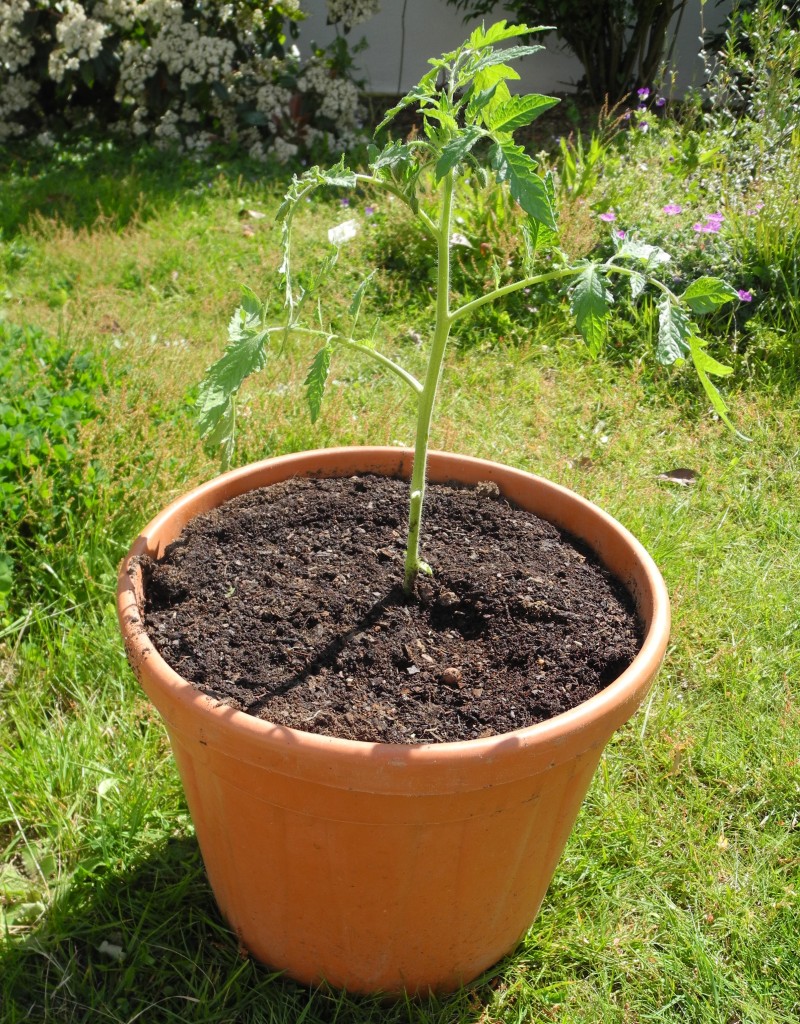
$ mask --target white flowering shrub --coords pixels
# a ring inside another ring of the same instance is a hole
[[[373,16],[379,10],[379,0],[326,0],[328,22],[341,24],[346,31]]]
[[[303,15],[299,0],[55,0],[1,0],[0,5],[0,143],[19,136],[49,141],[67,129],[91,125],[196,152],[217,141],[237,144],[258,159],[273,157],[284,162],[304,150],[344,151],[359,138],[359,91],[352,78],[352,59],[342,36],[328,50],[316,50],[302,58],[296,44]],[[376,11],[377,0],[329,0],[329,17],[346,31]]]

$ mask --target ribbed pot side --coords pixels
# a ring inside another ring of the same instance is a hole
[[[669,598],[658,570],[640,544],[607,514],[571,492],[532,475],[491,462],[443,453],[430,455],[429,478],[434,481],[496,482],[505,496],[585,541],[630,590],[646,628],[644,646],[628,670],[596,697],[549,721],[499,736],[464,742],[410,746],[333,739],[280,727],[217,704],[171,670],[149,642],[140,618],[141,578],[134,557],[143,553],[158,557],[192,517],[246,491],[295,476],[346,476],[367,472],[408,477],[412,452],[394,448],[343,448],[279,457],[224,474],[173,503],[143,530],[120,569],[118,607],[128,658],[141,684],[165,720],[208,875],[220,909],[246,948],[259,960],[308,985],[324,981],[355,993],[450,992],[479,975],[514,947],[536,916],[605,744],[641,703],[663,658],[669,634]]]

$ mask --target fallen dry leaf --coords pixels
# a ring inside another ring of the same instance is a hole
[[[658,474],[656,478],[665,481],[675,483],[681,486],[689,486],[695,483],[698,477],[697,472],[691,469],[685,468],[677,468],[666,472]]]

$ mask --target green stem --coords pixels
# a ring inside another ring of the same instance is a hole
[[[499,288],[465,304],[453,311],[450,317],[451,324],[484,305],[528,286],[579,274],[584,267],[566,268],[532,276]]]
[[[369,356],[394,373],[418,394],[423,394],[423,385],[412,374],[395,362],[376,350],[369,347],[352,339],[343,337],[339,335],[333,335],[331,340]]]
[[[291,325],[291,330],[313,336],[325,338],[327,342],[332,342],[357,351],[374,359],[385,368],[394,373],[416,393],[421,394],[424,386],[409,372],[397,363],[371,347],[348,337],[322,330],[295,325]],[[283,328],[278,328],[273,330],[283,330]]]
[[[605,272],[620,274],[624,276],[632,277],[638,274],[646,277],[647,282],[671,298],[675,303],[679,303],[679,299],[671,289],[655,278],[645,275],[629,268],[617,265],[608,260],[600,266],[607,271]]]
[[[454,176],[451,170],[445,177],[438,233],[438,267],[435,328],[424,383],[418,406],[414,457],[410,489],[409,522],[405,564],[404,589],[407,594],[412,592],[416,578],[420,571],[430,573],[430,567],[420,558],[419,542],[424,500],[428,446],[432,414],[444,355],[452,322],[449,305],[450,273],[450,232],[454,187]]]

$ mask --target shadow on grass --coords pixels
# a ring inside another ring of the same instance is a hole
[[[8,151],[0,160],[0,188],[3,194],[0,216],[0,236],[9,242],[37,217],[56,220],[72,229],[90,228],[100,222],[118,230],[135,218],[146,220],[178,200],[184,208],[201,203],[207,191],[228,185],[237,190],[250,184],[287,179],[286,168],[256,163],[232,148],[216,155],[204,154],[195,159],[149,146],[82,140],[67,146],[58,146],[50,150],[28,146]]]
[[[490,978],[447,999],[383,1001],[376,997],[350,997],[323,987],[311,991],[254,962],[239,946],[217,910],[194,838],[179,838],[155,848],[130,870],[79,871],[51,906],[44,922],[31,934],[0,947],[0,997],[3,1024],[51,1020],[161,1024],[170,1022],[260,1024],[343,1022],[385,1024],[402,1021],[471,1023],[481,1018],[494,995]],[[489,976],[501,975],[502,965]]]

